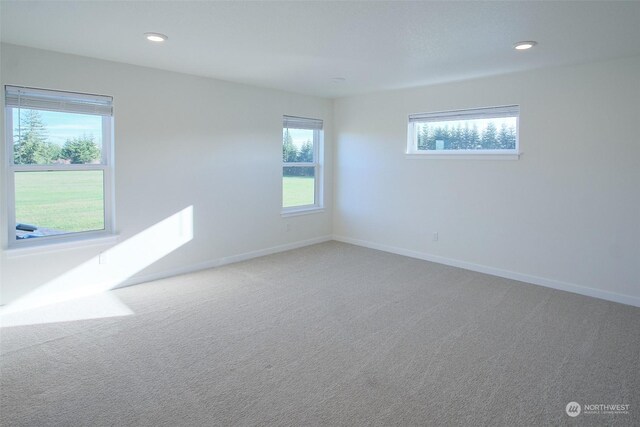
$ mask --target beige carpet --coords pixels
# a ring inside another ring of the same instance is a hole
[[[128,316],[5,328],[1,332],[1,422],[2,426],[245,425],[640,425],[640,309],[340,243],[331,242],[206,271],[118,290],[111,292],[135,313]],[[569,419],[564,408],[571,400],[583,404],[629,404],[629,414],[583,414]]]

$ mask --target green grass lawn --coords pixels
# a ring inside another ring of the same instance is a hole
[[[314,177],[285,176],[283,179],[283,207],[290,207],[297,206],[312,205],[315,203],[314,198],[314,193],[315,181]]]
[[[16,222],[27,223],[41,227],[72,232],[95,230],[104,229],[103,187],[103,171],[49,171],[45,172],[19,172],[15,174]]]
[[[41,227],[74,232],[93,230],[100,230],[104,228],[103,205],[103,179],[101,171],[57,171],[53,172],[19,172],[15,174],[16,221]],[[314,177],[283,177],[283,207],[314,205]]]

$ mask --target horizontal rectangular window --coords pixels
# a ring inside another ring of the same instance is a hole
[[[407,152],[411,154],[439,155],[444,154],[517,154],[519,149],[518,138],[519,106],[493,107],[465,110],[418,114],[409,115],[408,134],[408,145]]]
[[[71,240],[82,235],[113,232],[111,201],[113,196],[112,179],[112,97],[104,96],[10,86],[5,86],[6,143],[9,155],[7,161],[8,182],[7,207],[9,222],[9,242],[12,247],[52,241]]]

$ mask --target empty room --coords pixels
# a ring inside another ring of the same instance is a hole
[[[439,426],[640,425],[640,1],[0,1],[0,74],[2,106],[0,164],[0,426],[115,426],[356,425]]]

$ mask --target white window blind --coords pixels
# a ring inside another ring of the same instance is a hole
[[[519,106],[515,105],[509,105],[511,106],[506,106],[482,108],[431,113],[422,113],[409,115],[409,123],[437,121],[456,121],[463,120],[486,119],[496,118],[515,117],[519,116]]]
[[[323,121],[319,119],[314,119],[306,118],[291,116],[283,116],[283,128],[300,129],[322,130],[323,126]]]
[[[83,114],[89,114],[105,116],[112,116],[112,97],[107,96],[61,92],[23,87],[9,86],[5,86],[5,104],[7,107],[42,110]]]

